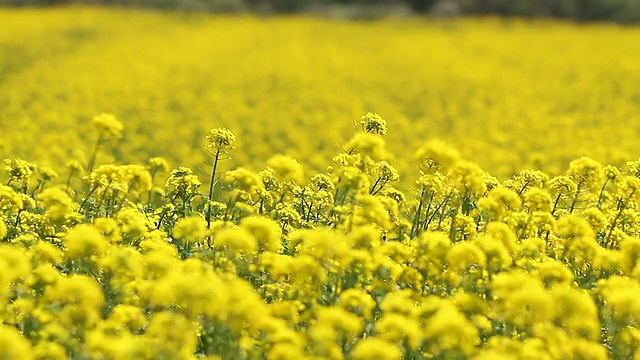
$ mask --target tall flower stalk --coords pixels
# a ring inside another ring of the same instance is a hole
[[[214,189],[216,181],[215,180],[219,161],[229,150],[233,149],[233,144],[236,139],[235,135],[229,130],[225,128],[212,129],[209,135],[206,136],[207,142],[206,149],[213,157],[213,163],[208,196],[207,215],[206,213],[207,225],[207,229],[210,229],[211,221],[211,206],[213,198]]]
[[[93,117],[93,124],[98,132],[98,138],[96,142],[87,166],[87,172],[90,173],[94,168],[98,153],[101,148],[104,141],[108,139],[118,139],[122,137],[122,133],[124,126],[114,115],[104,113]]]

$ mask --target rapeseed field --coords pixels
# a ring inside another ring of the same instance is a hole
[[[630,135],[640,131],[640,65],[639,28],[610,25],[576,25],[552,22],[527,22],[501,19],[436,21],[413,19],[354,22],[298,17],[273,18],[184,15],[84,8],[50,10],[0,10],[0,106],[4,137],[2,152],[51,166],[62,165],[68,157],[86,163],[90,148],[85,140],[91,135],[90,118],[102,112],[112,113],[127,124],[127,130],[114,155],[121,162],[142,162],[153,156],[164,156],[172,166],[186,165],[198,172],[204,158],[199,140],[201,134],[216,126],[225,126],[239,135],[238,150],[231,163],[260,170],[273,152],[296,157],[310,170],[324,170],[330,157],[341,151],[340,144],[353,133],[354,120],[369,111],[381,114],[390,121],[389,147],[403,173],[410,174],[415,168],[403,156],[431,139],[440,138],[502,180],[526,167],[560,175],[572,159],[583,155],[619,166],[640,154],[640,144]]]
[[[640,115],[638,28],[500,19],[427,20],[415,19],[352,22],[304,17],[236,17],[77,8],[0,10],[0,148],[5,159],[0,176],[0,359],[640,359],[640,157],[635,135]]]

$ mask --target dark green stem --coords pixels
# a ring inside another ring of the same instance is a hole
[[[211,204],[213,196],[213,193],[215,181],[215,177],[217,169],[220,153],[220,149],[219,147],[216,151],[213,168],[211,178],[208,197],[207,222],[207,229],[210,229],[211,219]]]

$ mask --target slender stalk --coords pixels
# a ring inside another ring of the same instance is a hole
[[[371,188],[369,192],[370,195],[375,195],[384,185],[383,183],[380,187],[380,189],[376,190],[376,188],[380,183],[382,179],[382,177],[378,177],[378,178],[375,182]]]
[[[451,192],[449,193],[448,193],[444,200],[439,204],[427,221],[425,227],[425,229],[428,229],[429,224],[433,221],[438,212],[449,200],[449,199],[452,195],[452,192]],[[442,218],[440,218],[440,221],[442,221]],[[438,228],[440,226],[439,224]]]
[[[577,186],[577,189],[570,208],[570,213],[572,213],[575,208],[575,206],[577,203],[578,199],[582,184],[582,181],[580,181]]]
[[[429,199],[426,210],[425,211],[425,219],[424,223],[422,227],[423,230],[427,230],[427,222],[426,224],[427,217],[430,212],[432,207],[433,201],[435,195],[435,191],[431,190],[429,194]]]
[[[73,173],[70,169],[66,182],[65,188],[65,192],[69,193],[70,183],[72,176]]]
[[[604,182],[604,183],[600,191],[597,204],[597,208],[600,209],[601,209],[602,203],[604,199],[604,193],[609,180],[609,178],[607,178]]]
[[[208,198],[207,221],[207,229],[210,229],[211,219],[211,204],[213,196],[213,193],[215,181],[215,177],[217,169],[220,153],[220,148],[217,148],[215,156],[211,179],[209,190]]]
[[[530,181],[526,181],[525,183],[518,193],[518,195],[522,195],[524,191],[528,186],[530,183]]]
[[[95,186],[87,195],[86,197],[81,204],[79,208],[79,211],[82,211],[87,202],[89,198],[98,188],[98,186]]]
[[[607,243],[610,241],[610,238],[614,229],[615,228],[620,217],[625,208],[624,202],[621,199],[619,205],[619,210],[614,219],[607,235],[605,238],[604,242]],[[634,191],[633,191],[630,197],[632,196]]]
[[[421,213],[424,199],[425,189],[423,188],[421,192],[419,203],[414,217],[412,226],[411,231],[411,236],[409,237],[413,238],[416,234],[416,229],[418,226],[420,214]]]
[[[559,204],[560,199],[562,195],[563,194],[559,193],[558,194],[555,201],[554,202],[553,210],[552,208],[551,214],[554,215],[556,210],[557,210],[557,207]]]
[[[151,180],[152,188],[148,193],[147,204],[151,204],[153,189],[153,184],[155,176],[157,172],[157,169],[155,169],[155,170],[151,172]]]
[[[103,139],[102,135],[100,135],[95,145],[90,159],[88,164],[87,171],[89,173],[91,173],[96,161],[97,155],[98,152],[101,146],[101,143]]]

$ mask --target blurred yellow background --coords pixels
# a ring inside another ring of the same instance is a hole
[[[95,141],[89,119],[102,112],[112,113],[125,123],[124,137],[109,158],[104,154],[101,161],[142,162],[153,156],[165,156],[171,164],[204,168],[203,136],[210,128],[226,126],[238,135],[237,151],[225,166],[245,165],[259,170],[273,153],[289,154],[313,170],[322,170],[353,133],[355,122],[368,111],[377,112],[389,122],[388,146],[403,177],[415,178],[414,151],[426,141],[437,137],[451,143],[467,158],[501,179],[527,167],[555,174],[563,172],[571,160],[583,154],[616,166],[640,156],[640,143],[636,139],[640,129],[640,28],[607,24],[581,25],[560,22],[489,19],[428,20],[423,18],[355,22],[307,17],[270,17],[164,13],[78,7],[40,9],[0,9],[0,122],[3,134],[0,146],[4,158],[21,157],[40,164],[56,166],[73,157],[85,163]]]

